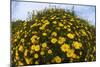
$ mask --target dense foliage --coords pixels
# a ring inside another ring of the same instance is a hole
[[[12,22],[11,25],[11,61],[12,65],[25,65],[46,64],[65,63],[74,62],[80,62],[95,61],[96,59],[96,35],[95,26],[92,25],[87,22],[87,21],[80,18],[76,16],[73,12],[67,11],[66,11],[63,9],[51,8],[50,8],[37,12],[37,14],[35,15],[33,14],[31,19],[27,21],[23,21],[19,20],[15,22]]]

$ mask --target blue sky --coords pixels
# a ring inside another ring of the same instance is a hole
[[[59,8],[62,8],[71,10],[73,6],[73,5],[65,4],[53,4],[49,3],[51,4],[47,3],[43,3],[29,2],[24,2],[12,1],[12,7],[11,5],[12,9],[11,12],[12,10],[12,18],[10,19],[15,20],[21,19],[24,20],[28,18],[28,12],[32,12],[32,10],[41,10],[45,8],[51,7],[55,7],[55,6]],[[74,9],[75,13],[75,14],[84,19],[88,20],[91,24],[95,25],[95,7],[94,6],[90,6],[78,5],[74,5]]]

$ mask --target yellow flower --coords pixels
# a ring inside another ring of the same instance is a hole
[[[17,49],[15,55],[18,56],[19,55]]]
[[[77,54],[76,56],[75,52],[72,56],[72,58],[77,58]]]
[[[62,29],[60,27],[56,27],[57,31],[58,30]]]
[[[71,29],[69,28],[66,29],[69,31],[71,31]]]
[[[15,56],[16,60],[19,60],[19,56],[18,51],[16,51]]]
[[[71,23],[69,23],[69,25],[74,25]]]
[[[22,45],[20,46],[19,47],[19,51],[23,52],[23,50],[24,50]]]
[[[82,45],[80,42],[74,41],[72,45],[75,49],[79,49],[83,46]]]
[[[81,58],[79,57],[81,56],[76,56],[77,59]]]
[[[34,54],[34,58],[38,59],[37,58],[39,57],[38,54]]]
[[[31,28],[39,25],[37,23],[33,23],[35,24],[31,25]]]
[[[34,34],[31,39],[31,40],[37,38],[36,34],[35,36]]]
[[[47,20],[46,20],[42,23],[47,24],[51,23]]]
[[[34,43],[35,43],[36,40],[35,39],[39,37],[35,35],[33,37],[32,35],[31,42]]]
[[[45,19],[41,19],[41,22],[45,21],[43,20]]]
[[[36,34],[39,33],[37,31],[33,31],[32,34]],[[38,38],[36,37],[38,36],[34,35],[33,38]]]
[[[35,52],[32,50],[30,50],[30,54],[33,54]]]
[[[21,33],[18,31],[15,33],[18,35]]]
[[[42,33],[43,36],[47,36],[47,33]]]
[[[14,57],[17,59],[15,60],[19,60],[19,56]]]
[[[76,20],[77,23],[81,22],[79,21],[81,20]]]
[[[43,48],[47,47],[47,43],[43,43],[42,46]]]
[[[57,36],[57,33],[56,32],[52,32],[51,36],[52,35],[53,36]]]
[[[21,40],[22,44],[24,41],[23,37]]]
[[[68,44],[64,44],[61,46],[61,50],[64,52],[67,52],[69,50],[70,46]]]
[[[41,50],[40,49],[40,46],[39,45],[35,45],[35,46],[34,50],[37,51]]]
[[[65,20],[61,21],[64,23],[62,24],[66,24],[67,21]]]
[[[96,51],[96,47],[94,45],[93,50],[94,51]]]
[[[27,22],[25,22],[24,21],[23,26],[26,26],[27,24]]]
[[[88,30],[88,27],[85,27],[86,30]]]
[[[87,35],[84,29],[82,29],[80,30],[83,36],[86,36]]]
[[[56,16],[54,16],[50,18],[53,20]]]
[[[52,31],[50,29],[46,29],[46,31],[50,33]]]
[[[62,60],[61,59],[59,56],[56,56],[54,59],[56,63],[61,63]]]
[[[65,26],[60,22],[59,25],[61,27]]]
[[[22,65],[24,64],[20,61],[18,61],[18,65]]]
[[[35,64],[39,64],[39,62],[37,61],[35,61]]]
[[[61,16],[64,18],[66,18],[66,16]]]
[[[46,28],[43,26],[38,28],[41,30],[44,30]]]
[[[57,39],[56,38],[52,38],[51,41],[51,43],[55,44],[57,41]]]
[[[49,49],[48,52],[48,54],[52,54],[52,50]]]
[[[64,29],[67,29],[67,26],[64,26]]]
[[[28,52],[27,48],[26,50],[25,48],[24,57],[26,57],[28,53]]]
[[[70,49],[67,53],[67,57],[74,58],[76,58],[76,54],[75,54],[73,49]]]
[[[60,44],[62,44],[67,40],[63,37],[59,37],[58,42]]]
[[[70,28],[70,25],[67,25],[68,28]]]
[[[30,58],[25,57],[25,60],[27,64],[31,64],[32,63],[32,59]]]
[[[35,49],[35,45],[32,45],[31,48],[31,50],[34,50]]]
[[[50,23],[51,22],[47,22],[46,24],[45,22],[45,25],[49,25]]]
[[[82,55],[82,51],[81,50],[80,55]]]
[[[43,50],[42,52],[41,50],[40,55],[44,55],[45,54]]]
[[[51,23],[56,24],[57,24],[57,21],[54,21]]]
[[[39,19],[35,19],[36,23],[38,20]]]
[[[17,39],[14,39],[14,42],[17,42]]]
[[[76,36],[74,34],[68,33],[67,36],[68,38],[72,39]]]
[[[75,18],[71,18],[70,22],[71,20],[73,23],[74,19]]]
[[[79,26],[76,26],[76,28],[79,28]]]
[[[32,39],[31,42],[34,43],[37,41],[34,39]]]

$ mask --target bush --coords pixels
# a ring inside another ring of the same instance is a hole
[[[11,52],[12,62],[11,60],[12,65],[27,65],[44,64],[49,64],[62,63],[79,62],[84,62],[95,61],[96,59],[96,35],[95,26],[92,25],[87,22],[87,21],[77,17],[76,15],[73,15],[73,13],[69,11],[65,11],[64,9],[53,8],[49,8],[38,12],[37,13],[36,15],[32,15],[32,19],[31,19],[28,21],[20,21],[12,22],[11,33]]]

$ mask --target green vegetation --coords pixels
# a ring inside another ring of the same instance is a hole
[[[31,18],[27,21],[17,20],[19,21],[13,22],[11,24],[11,61],[12,65],[28,65],[49,64],[62,63],[79,62],[84,62],[95,61],[96,59],[96,33],[95,26],[92,25],[87,22],[87,21],[80,18],[76,16],[76,15],[72,13],[74,12],[66,11],[63,9],[52,8],[48,8],[41,11],[38,11],[36,15],[33,13]]]

